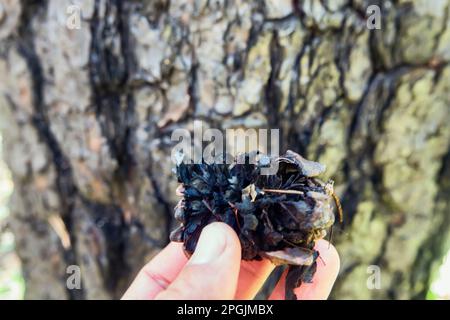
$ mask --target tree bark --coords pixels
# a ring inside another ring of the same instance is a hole
[[[171,132],[176,128],[192,128],[192,119],[201,119],[212,128],[280,128],[282,150],[291,149],[327,165],[326,178],[333,178],[344,209],[345,223],[335,229],[334,240],[341,257],[341,270],[332,298],[424,298],[434,270],[449,245],[450,122],[450,1],[376,1],[381,9],[381,30],[369,30],[366,25],[366,9],[374,1],[246,1],[166,0],[144,1],[122,0],[23,1],[1,0],[0,5],[0,107],[5,160],[11,170],[15,188],[11,201],[10,229],[14,232],[26,282],[26,298],[76,299],[119,298],[140,267],[167,243],[169,230],[173,227],[172,209],[177,200],[174,192],[177,184],[170,170]],[[81,267],[82,287],[78,290],[68,290],[66,267],[75,264]],[[367,285],[369,265],[377,265],[381,271],[381,289],[370,290]],[[67,24],[71,4],[81,7],[80,28],[70,29]]]

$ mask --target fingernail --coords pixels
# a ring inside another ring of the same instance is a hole
[[[203,264],[212,262],[220,257],[224,251],[226,246],[226,235],[223,228],[219,224],[214,223],[205,227],[202,232],[199,239],[196,249],[189,262],[191,264]]]

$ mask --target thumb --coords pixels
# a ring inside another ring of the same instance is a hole
[[[195,251],[190,259],[174,281],[168,287],[168,288],[156,296],[156,299],[177,299],[181,300],[188,299],[234,299],[240,267],[241,253],[241,248],[239,240],[234,230],[224,223],[216,222],[205,227],[201,234]]]

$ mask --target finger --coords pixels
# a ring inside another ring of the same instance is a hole
[[[141,270],[129,288],[121,298],[127,300],[131,299],[135,300],[152,299],[160,292],[166,289],[169,285],[177,276],[188,260],[183,251],[182,243],[171,242],[146,265]]]
[[[295,289],[294,291],[299,300],[320,300],[327,299],[330,293],[339,271],[340,263],[339,256],[334,246],[325,240],[319,240],[316,244],[315,248],[319,253],[319,257],[317,260],[317,269],[313,277],[312,283],[302,283],[300,287]],[[270,297],[268,298],[271,300],[285,300],[285,283],[287,271],[285,271]]]
[[[181,300],[200,299],[232,299],[235,295],[240,265],[241,253],[241,249],[238,237],[231,227],[223,223],[215,222],[205,227],[201,234],[195,251],[189,261],[177,277],[167,289],[156,296],[156,299],[177,299]]]
[[[183,185],[182,184],[178,185],[178,186],[176,190],[176,195],[179,196],[183,196],[184,192],[184,190],[185,190]]]
[[[261,288],[275,267],[275,265],[268,260],[265,259],[261,261],[242,261],[238,280],[238,284],[236,293],[235,298],[244,300],[253,299]]]

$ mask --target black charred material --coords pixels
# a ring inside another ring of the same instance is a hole
[[[177,179],[182,185],[183,197],[175,208],[175,218],[182,223],[171,235],[171,240],[183,242],[185,251],[189,256],[194,251],[202,229],[210,223],[218,221],[226,223],[234,229],[238,235],[242,246],[242,260],[260,260],[266,257],[276,264],[288,264],[289,268],[286,284],[286,299],[297,299],[293,290],[305,282],[310,282],[315,272],[318,252],[314,250],[315,241],[326,236],[326,230],[332,226],[335,220],[332,208],[333,195],[332,182],[324,183],[315,177],[326,169],[323,165],[305,159],[290,150],[284,155],[270,160],[278,164],[278,172],[272,175],[262,175],[263,163],[267,164],[267,156],[245,154],[236,158],[232,164],[217,163],[187,164],[180,162],[176,168]]]

